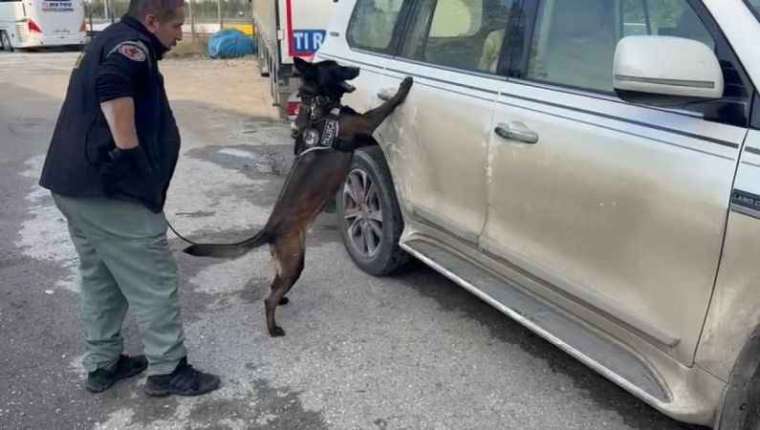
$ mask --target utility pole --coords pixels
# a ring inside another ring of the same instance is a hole
[[[105,0],[104,3],[104,9],[106,21],[107,20],[111,19],[110,20],[112,24],[114,21],[114,19],[110,12],[110,10],[109,6],[110,0]]]
[[[89,4],[88,2],[89,12],[89,33],[90,35],[94,34],[93,20],[93,16],[94,8],[92,2],[90,2]]]
[[[220,30],[222,30],[224,22],[223,14],[222,9],[222,1],[224,0],[217,0],[218,18]]]
[[[193,7],[194,0],[189,0],[188,4],[189,6],[189,15],[191,31],[191,40],[194,44],[196,40],[196,33],[195,18],[194,14]]]

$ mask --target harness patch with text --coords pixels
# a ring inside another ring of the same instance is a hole
[[[329,118],[325,120],[324,127],[322,133],[321,140],[320,144],[325,147],[331,147],[337,138],[339,131],[339,122],[337,118]]]

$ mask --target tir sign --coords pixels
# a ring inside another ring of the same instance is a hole
[[[300,56],[304,56],[313,55],[320,47],[325,37],[326,32],[323,30],[294,30],[292,39],[293,43],[293,50],[295,55]]]

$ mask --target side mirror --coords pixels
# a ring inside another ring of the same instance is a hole
[[[665,36],[629,36],[620,40],[616,49],[613,70],[613,80],[615,91],[621,99],[634,103],[658,106],[672,106],[690,102],[720,99],[724,91],[724,82],[722,70],[715,54],[706,44],[689,39]]]

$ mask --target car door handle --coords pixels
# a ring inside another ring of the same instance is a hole
[[[499,123],[494,130],[498,136],[506,140],[516,141],[521,143],[534,144],[538,142],[539,138],[538,134],[530,129],[524,123],[515,121],[516,122],[504,123]]]
[[[385,89],[381,89],[377,94],[377,97],[383,101],[387,101],[391,99],[395,94],[396,88],[383,88]]]

